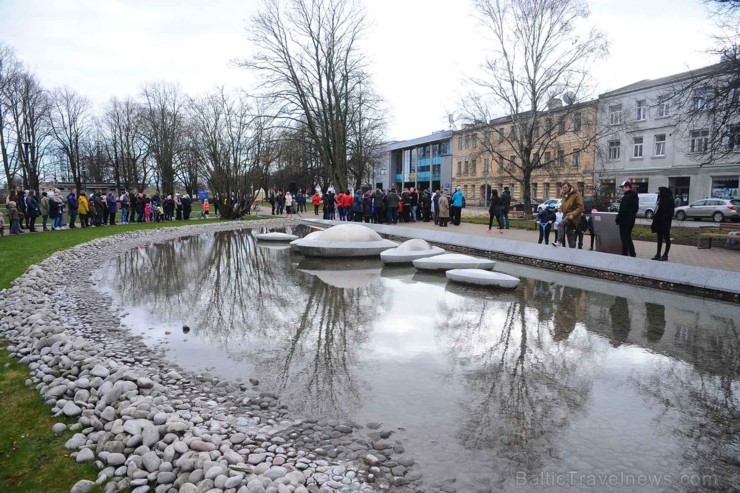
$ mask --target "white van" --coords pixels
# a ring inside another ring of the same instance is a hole
[[[651,220],[653,216],[657,207],[657,203],[658,193],[638,193],[639,203],[639,207],[637,215],[639,217],[644,217]]]

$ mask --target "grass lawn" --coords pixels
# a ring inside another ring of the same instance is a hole
[[[50,430],[55,422],[75,423],[73,419],[55,418],[50,414],[50,410],[36,390],[25,386],[25,381],[29,375],[28,368],[11,358],[5,348],[8,344],[0,338],[0,492],[67,493],[80,478],[94,481],[97,477],[97,469],[92,463],[77,464],[68,456],[72,451],[66,450],[63,445],[74,433],[67,431],[57,436]],[[43,260],[54,253],[94,239],[130,231],[163,227],[174,227],[219,222],[214,219],[163,223],[137,224],[66,230],[42,233],[25,233],[19,236],[0,237],[0,288],[8,288],[14,279],[24,273],[29,266]],[[256,220],[265,218],[258,216],[246,216],[244,220]],[[98,487],[92,491],[103,491]]]

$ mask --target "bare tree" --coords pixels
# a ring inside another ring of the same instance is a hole
[[[676,120],[678,127],[685,132],[701,129],[708,130],[705,140],[697,147],[690,149],[691,155],[702,161],[703,165],[724,164],[736,150],[740,150],[740,46],[736,43],[740,33],[740,2],[734,1],[710,0],[705,2],[717,29],[714,39],[714,46],[707,51],[718,57],[718,64],[692,71],[689,78],[674,85],[671,96],[671,104],[677,109]]]
[[[43,175],[42,165],[44,162],[43,158],[49,141],[50,130],[49,123],[50,100],[47,92],[43,89],[35,76],[27,71],[21,71],[9,86],[10,102],[9,108],[15,132],[15,143],[23,179],[24,186],[28,189],[39,191],[40,180]]]
[[[587,5],[581,0],[476,0],[475,4],[484,26],[492,34],[493,43],[481,77],[471,79],[471,92],[462,105],[462,111],[468,121],[481,127],[479,144],[496,161],[502,162],[501,169],[522,186],[522,196],[525,212],[530,210],[530,180],[534,170],[545,169],[550,163],[543,157],[564,134],[569,134],[575,139],[586,139],[577,147],[581,149],[594,144],[594,136],[577,130],[575,113],[580,110],[579,105],[560,103],[558,97],[562,97],[567,103],[586,98],[590,90],[589,68],[596,59],[607,54],[607,44],[603,35],[594,29],[586,31],[581,22],[589,16]],[[495,122],[490,121],[495,114],[508,115]]]
[[[5,176],[9,191],[19,171],[18,147],[13,137],[13,127],[9,110],[13,100],[11,88],[14,87],[16,79],[22,71],[21,65],[10,48],[0,43],[0,155],[2,159]]]
[[[191,158],[197,160],[203,165],[202,172],[214,193],[229,195],[233,192],[241,197],[247,195],[254,196],[256,190],[261,186],[260,172],[274,160],[274,145],[269,118],[252,114],[254,110],[245,94],[229,94],[221,87],[214,91],[191,101],[190,108],[192,122],[190,127],[193,145],[189,150],[195,155]]]
[[[349,161],[348,166],[350,175],[356,188],[360,188],[364,184],[370,183],[373,173],[373,163],[377,161],[381,147],[384,143],[385,123],[384,114],[382,106],[382,99],[371,91],[371,89],[362,84],[355,95],[350,116],[351,128],[349,135],[348,149]]]
[[[134,187],[140,190],[144,189],[150,177],[146,159],[148,153],[148,149],[144,134],[144,114],[142,106],[131,98],[121,101],[114,97],[109,103],[102,120],[107,131],[108,143],[106,149],[113,166],[113,172],[114,178],[119,188],[123,187],[127,190]]]
[[[82,189],[82,147],[89,138],[92,131],[92,116],[89,100],[72,89],[66,86],[52,91],[51,96],[51,113],[50,118],[52,134],[57,144],[64,153],[69,167],[70,174],[78,189]]]
[[[151,157],[155,160],[158,173],[161,179],[162,192],[166,194],[174,194],[175,168],[176,154],[181,151],[184,127],[185,99],[177,85],[161,82],[147,84],[142,91],[144,99],[144,120],[146,124],[146,137]]]
[[[348,136],[351,132],[354,97],[363,78],[363,63],[357,44],[365,26],[364,14],[354,0],[290,0],[282,5],[276,0],[267,0],[262,9],[252,20],[249,33],[257,49],[252,59],[242,62],[242,66],[257,71],[262,77],[268,97],[275,102],[279,116],[288,120],[305,124],[331,183],[338,188],[345,189],[349,180],[348,157]]]

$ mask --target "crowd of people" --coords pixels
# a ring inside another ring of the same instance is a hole
[[[157,192],[150,196],[135,189],[118,195],[111,191],[96,190],[88,195],[85,191],[78,191],[74,187],[65,197],[57,188],[42,192],[39,198],[34,190],[12,189],[6,201],[6,214],[10,223],[10,235],[17,235],[25,232],[37,232],[38,220],[43,231],[64,229],[64,215],[68,215],[68,229],[78,228],[97,227],[120,224],[159,222],[178,220],[189,220],[192,212],[192,201],[188,194],[162,197]],[[0,215],[0,235],[4,232],[4,218]],[[206,199],[203,205],[204,214],[207,215],[210,208]]]

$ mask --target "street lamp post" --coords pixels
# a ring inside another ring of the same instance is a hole
[[[487,156],[484,160],[484,207],[488,209],[488,186],[489,166],[489,160]]]

